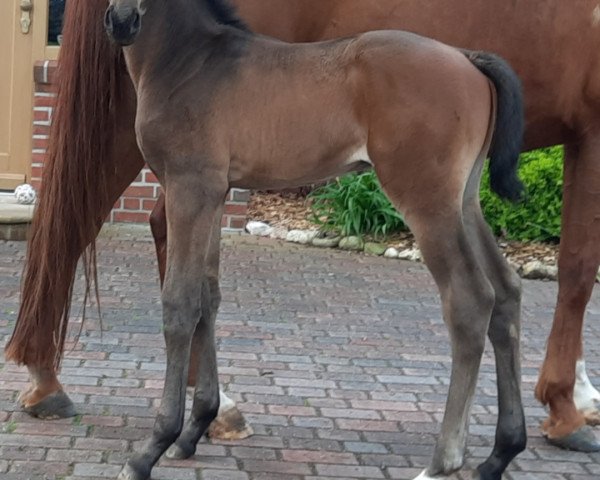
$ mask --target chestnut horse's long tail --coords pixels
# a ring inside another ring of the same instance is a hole
[[[6,357],[20,364],[35,365],[59,364],[64,347],[74,276],[78,260],[82,255],[87,299],[96,281],[95,245],[94,240],[104,219],[107,201],[112,201],[107,192],[111,174],[115,175],[115,160],[111,154],[114,144],[116,124],[116,108],[120,97],[123,67],[120,51],[109,42],[103,28],[102,20],[106,5],[106,0],[71,0],[67,4],[63,34],[64,44],[61,50],[58,74],[58,95],[38,206],[34,215],[22,283],[21,305],[15,329],[6,349]]]
[[[524,130],[524,107],[522,89],[520,80],[508,63],[498,56],[487,52],[477,52],[463,51],[474,65],[478,69],[490,79],[496,88],[497,96],[497,114],[494,135],[490,151],[490,181],[492,190],[502,197],[515,202],[521,198],[523,191],[523,185],[519,179],[517,172],[519,155],[522,149]]]

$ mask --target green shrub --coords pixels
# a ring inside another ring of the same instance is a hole
[[[352,174],[341,177],[336,180],[316,189],[310,195],[313,201],[312,205],[313,221],[324,229],[338,231],[345,235],[353,235],[370,234],[378,236],[405,229],[405,225],[400,215],[391,204],[381,189],[375,173],[371,171],[363,174]]]
[[[522,155],[519,172],[521,178],[526,186],[526,195],[523,201],[516,205],[500,200],[489,188],[489,177],[487,167],[482,178],[481,202],[485,217],[495,234],[504,236],[509,239],[520,240],[556,241],[560,236],[560,220],[562,200],[562,147],[554,147],[534,151]]]
[[[481,201],[485,217],[495,233],[516,240],[528,240],[551,241],[556,240],[560,234],[561,193],[562,189],[562,147],[554,147],[523,154],[521,158],[520,175],[527,188],[526,199],[521,203],[516,205],[500,200],[489,188],[489,175],[486,167],[482,180]],[[383,193],[374,172],[360,174],[349,174],[311,192],[313,216],[313,221],[324,229],[338,231],[345,235],[358,235],[369,234],[377,236],[383,235],[407,229],[404,222]]]

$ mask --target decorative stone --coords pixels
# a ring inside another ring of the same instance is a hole
[[[281,227],[273,227],[271,232],[269,236],[275,239],[286,240],[288,232],[287,228]]]
[[[537,260],[526,263],[521,270],[521,277],[529,279],[543,279],[556,280],[558,271],[557,266],[547,265]]]
[[[290,230],[286,236],[286,241],[290,242],[302,244],[307,244],[311,242],[315,236],[316,236],[317,232],[313,230]]]
[[[364,246],[364,252],[371,255],[380,256],[384,254],[387,249],[387,246],[383,244],[375,242],[366,242]]]
[[[399,251],[396,248],[392,247],[388,247],[384,253],[384,257],[389,258],[398,258]]]
[[[349,236],[341,239],[339,243],[339,248],[343,250],[357,251],[361,251],[364,247],[364,243],[363,239],[357,236]]]
[[[268,236],[273,232],[273,228],[267,224],[263,222],[255,221],[249,221],[246,226],[246,231],[252,235],[261,236]]]
[[[509,265],[514,271],[518,273],[521,269],[521,265],[514,261],[510,259],[507,259],[507,261]]]
[[[399,252],[398,257],[399,259],[413,261],[420,261],[422,257],[421,258],[421,253],[419,249],[417,248],[409,248]]]
[[[328,248],[338,247],[341,237],[333,232],[319,232],[312,240],[312,245],[317,247]]]

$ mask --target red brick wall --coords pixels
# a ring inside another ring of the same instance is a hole
[[[55,84],[56,62],[46,62],[37,62],[34,68],[35,89],[34,108],[34,122],[32,164],[32,174],[29,182],[38,190],[41,183],[41,174],[46,156],[46,150],[55,99]],[[108,220],[112,222],[146,222],[159,194],[160,187],[155,176],[148,168],[144,168],[123,195],[115,204]],[[249,191],[234,189],[229,192],[226,202],[222,223],[223,228],[235,230],[241,230],[245,227]]]

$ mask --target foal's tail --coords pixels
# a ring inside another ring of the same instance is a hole
[[[523,142],[524,128],[524,114],[523,97],[520,79],[506,61],[496,55],[485,52],[476,52],[464,51],[465,54],[474,65],[478,69],[491,80],[495,87],[497,94],[497,115],[495,129],[490,152],[490,182],[492,190],[502,197],[512,201],[518,201],[522,196],[524,188],[518,176],[518,162]]]
[[[58,75],[58,92],[47,158],[44,168],[39,201],[33,219],[21,289],[21,305],[13,335],[6,347],[6,358],[21,364],[50,366],[59,362],[64,346],[75,272],[79,257],[83,255],[83,271],[86,278],[86,298],[91,294],[96,275],[94,239],[104,219],[103,214],[110,199],[107,195],[108,186],[114,178],[116,161],[112,156],[117,122],[117,108],[121,94],[123,65],[120,51],[108,41],[102,23],[107,0],[76,0],[67,2],[63,32],[64,44],[61,50]]]

